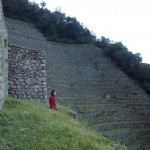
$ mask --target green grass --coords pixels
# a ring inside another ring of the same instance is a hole
[[[139,141],[137,142],[142,143],[142,141],[145,141],[144,147],[145,146],[150,142],[146,142],[147,140],[148,138],[149,140],[150,134],[150,129],[148,128],[132,128],[134,129],[128,128],[122,128],[120,129],[116,129],[104,132],[102,133],[106,136],[110,136],[108,137],[112,136],[116,138],[117,139],[123,136],[126,137],[126,140],[130,141],[130,144],[128,144],[128,148],[131,149],[130,146],[136,145],[136,141]],[[121,139],[120,138],[120,143],[121,141],[122,140],[123,142],[123,139]]]
[[[118,118],[122,118],[126,119],[127,118],[131,118],[135,119],[137,116],[137,118],[141,116],[134,114],[136,115],[113,115],[105,116],[104,114],[100,114],[99,116],[94,117],[90,118],[92,117],[86,118],[82,118],[82,121],[85,121],[83,122],[88,121],[98,121],[102,119],[103,120],[107,120],[112,118],[116,118],[114,119]],[[120,122],[120,120],[116,121],[114,122]],[[141,119],[143,119],[142,116]]]
[[[110,109],[104,109],[106,110],[101,109],[97,109],[90,111],[86,110],[88,111],[85,111],[83,112],[88,114],[89,113],[96,113],[96,112],[101,114],[104,115],[102,114],[104,111],[107,112],[108,115],[108,111],[111,115],[113,112],[120,111],[125,111],[123,110],[128,111],[134,111],[136,110],[132,110],[128,108],[124,108],[120,109],[121,108],[113,109],[113,107],[110,111]],[[80,107],[79,106],[79,108],[80,108]],[[81,106],[81,108],[82,108],[82,107]]]
[[[142,121],[126,121],[114,122],[116,121],[112,122],[108,122],[99,124],[98,122],[96,125],[96,123],[93,125],[91,125],[92,128],[96,128],[100,126],[105,126],[105,127],[110,125],[114,125],[125,124],[123,125],[128,124],[148,124],[149,126],[150,122],[148,121],[144,121],[146,120]],[[111,128],[111,130],[112,130],[112,129]]]
[[[115,135],[120,134],[124,132],[130,132],[139,133],[143,132],[141,133],[146,133],[146,134],[150,132],[150,128],[132,128],[134,129],[128,128],[123,128],[119,129],[115,129],[102,132],[106,134],[109,135],[107,134],[111,135]]]
[[[148,147],[147,149],[145,148],[149,146],[149,143],[150,135],[145,135],[147,136],[141,136],[133,141],[132,142],[129,146],[128,144],[128,148],[131,149],[133,149],[132,146],[135,145],[141,144],[142,140],[143,141],[144,138],[144,143],[145,141],[147,142],[143,144],[142,143],[143,148],[140,149],[146,150],[144,149],[148,150]]]
[[[35,101],[20,100],[9,97],[6,101],[3,109],[0,113],[0,150],[111,150],[115,149],[117,144],[118,149],[116,150],[121,150],[126,149],[125,147],[115,143],[107,139],[101,135],[88,128],[87,128],[77,121],[71,118],[67,113],[73,111],[68,108],[62,106],[58,106],[59,111],[50,110],[48,104],[43,104],[39,102]]]

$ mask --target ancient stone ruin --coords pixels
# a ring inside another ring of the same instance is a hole
[[[32,38],[32,34],[29,30],[29,36],[26,31],[25,25],[24,27],[20,29],[21,25],[18,25],[18,30],[16,30],[14,35],[9,33],[13,33],[17,24],[14,25],[15,27],[12,26],[7,23],[7,27],[6,28],[5,19],[3,13],[2,5],[0,0],[0,108],[1,110],[5,99],[8,93],[11,96],[18,98],[27,99],[34,99],[39,100],[42,102],[46,102],[47,100],[47,92],[46,71],[46,62],[44,49],[43,51],[40,50],[45,48],[44,47],[44,45],[39,46],[39,41],[35,40],[35,42],[33,42]],[[36,39],[40,38],[43,34],[39,34],[35,39]],[[18,37],[20,33],[22,33],[23,32],[24,33],[19,36],[21,37]],[[21,42],[16,40],[20,40],[21,38]],[[34,47],[30,46],[34,44]],[[7,31],[8,33],[8,39],[7,36]],[[14,39],[14,43],[12,39]],[[28,39],[27,43],[26,39]]]
[[[46,71],[46,64],[45,51],[46,41],[43,37],[42,33],[41,33],[36,29],[34,25],[30,23],[26,23],[22,21],[10,19],[11,18],[6,18],[5,17],[8,31],[8,39],[9,43],[8,48],[8,61],[9,65],[8,78],[9,82],[8,83],[9,88],[8,90],[8,94],[14,97],[24,99],[35,100],[39,100],[42,102],[47,102],[47,92]]]
[[[10,95],[17,98],[28,99],[33,99],[37,100],[38,99],[43,102],[46,102],[47,100],[46,71],[46,66],[45,55],[39,51],[20,47],[12,45],[9,45],[8,55],[9,63],[9,71],[8,75],[9,83],[8,81],[9,87],[9,95]]]
[[[150,96],[134,81],[129,77],[109,58],[105,57],[101,49],[91,44],[69,44],[50,42],[46,41],[41,32],[39,32],[33,24],[8,18],[5,18],[8,30],[9,52],[9,60],[8,58],[9,66],[9,95],[19,98],[34,99],[38,99],[44,102],[46,101],[51,89],[55,88],[57,91],[57,102],[72,107],[75,111],[75,118],[83,121],[86,125],[95,129],[96,131],[101,133],[112,140],[120,142],[127,145],[131,150],[146,150],[150,149]],[[2,91],[3,99],[7,93],[7,59],[4,55],[4,51],[6,55],[7,43],[7,36],[6,32],[0,32],[2,39],[0,48],[3,55],[0,60],[1,66],[3,66],[0,76],[1,86],[0,91]]]

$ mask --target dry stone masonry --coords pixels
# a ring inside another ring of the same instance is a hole
[[[7,50],[7,33],[5,24],[4,19],[2,7],[1,0],[0,1],[0,109],[1,111],[6,95],[7,97],[8,85],[7,87],[8,77],[8,65]]]
[[[8,53],[9,61],[9,77],[8,75],[9,83],[9,95],[11,95],[17,98],[28,99],[38,99],[43,102],[46,102],[47,100],[47,93],[46,74],[46,62],[44,53],[40,51],[24,48],[17,46],[13,45],[9,45]]]
[[[8,90],[10,95],[18,98],[33,99],[39,99],[43,102],[46,102],[47,98],[47,94],[46,73],[46,65],[45,54],[45,50],[47,47],[46,43],[47,43],[46,39],[44,37],[33,24],[21,21],[8,18],[6,18],[5,17],[8,30],[8,39],[9,43],[11,43],[9,47],[9,79],[9,90]]]

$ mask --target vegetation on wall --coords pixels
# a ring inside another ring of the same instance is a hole
[[[101,48],[102,48],[105,55],[112,58],[116,63],[119,67],[121,67],[124,72],[135,80],[139,82],[146,91],[150,94],[150,64],[142,63],[142,58],[140,54],[140,53],[133,54],[133,53],[129,51],[127,47],[122,44],[122,42],[114,42],[109,39],[102,36],[101,38],[96,41],[96,45]]]
[[[34,2],[30,2],[27,0],[2,0],[4,11],[5,16],[8,17],[20,20],[31,22],[35,24],[37,28],[41,30],[43,34],[47,37],[48,40],[60,42],[73,43],[89,43],[95,41],[96,38],[94,34],[91,32],[82,24],[74,17],[70,17],[65,15],[66,14],[60,11],[62,10],[56,10],[52,12],[46,8],[46,3],[42,2],[40,6],[36,3]]]
[[[8,40],[6,39],[4,39],[4,47],[6,48],[8,45]]]

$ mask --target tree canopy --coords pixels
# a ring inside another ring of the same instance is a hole
[[[46,4],[43,0],[40,4],[40,7],[37,3],[33,2],[29,2],[28,0],[2,0],[4,11],[5,16],[8,17],[20,20],[31,22],[35,24],[37,28],[41,30],[48,40],[60,42],[75,43],[87,43],[94,42],[96,38],[94,34],[90,32],[88,28],[84,27],[75,17],[66,16],[65,13],[61,12],[62,11],[57,9],[53,12],[52,12],[46,8]]]

